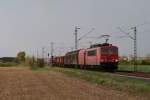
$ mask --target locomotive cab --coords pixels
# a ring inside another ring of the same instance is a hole
[[[118,48],[115,46],[110,45],[108,46],[104,46],[100,48],[100,55],[101,53],[100,58],[100,64],[106,67],[114,69],[117,69],[118,63]]]

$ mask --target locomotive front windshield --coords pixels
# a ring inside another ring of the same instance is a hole
[[[102,48],[101,49],[101,53],[104,54],[118,54],[118,48],[114,47],[104,47]]]

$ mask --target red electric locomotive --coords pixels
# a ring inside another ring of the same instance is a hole
[[[118,63],[118,48],[115,46],[110,45],[112,44],[105,44],[107,43],[103,44],[92,45],[90,48],[81,50],[80,49],[78,57],[79,59],[79,65],[81,65],[83,67],[89,66],[96,67],[100,67],[104,69],[111,70],[113,71],[117,69]]]
[[[92,67],[102,68],[110,71],[114,71],[117,70],[118,64],[118,48],[117,46],[113,46],[112,44],[105,43],[103,44],[97,44],[93,45],[89,48],[85,49],[81,49],[79,50],[66,53],[67,54],[63,57],[64,56],[59,57],[55,57],[54,59],[55,63],[55,65],[60,66],[73,67],[87,68],[87,67],[94,68]]]

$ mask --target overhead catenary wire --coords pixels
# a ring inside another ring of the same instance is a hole
[[[91,30],[79,38],[78,40],[81,40],[91,33],[96,29],[94,28],[91,29]]]

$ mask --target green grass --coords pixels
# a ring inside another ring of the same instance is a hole
[[[35,70],[42,71],[52,71],[61,72],[71,77],[76,77],[82,79],[83,79],[92,83],[108,87],[116,90],[123,91],[128,91],[129,93],[142,95],[148,93],[150,93],[150,81],[146,81],[138,79],[133,79],[124,77],[114,76],[110,73],[94,71],[83,70],[77,69],[61,68],[53,67],[55,68],[50,68],[44,67],[46,68],[39,68]]]
[[[134,71],[134,66],[132,65],[119,65],[118,70],[121,71]],[[150,65],[138,65],[136,69],[137,69],[138,72],[150,72]]]
[[[0,67],[6,67],[17,66],[19,64],[12,62],[8,62],[6,63],[0,63]]]
[[[48,67],[40,67],[34,66],[30,66],[30,69],[34,71],[49,71],[51,69]]]

